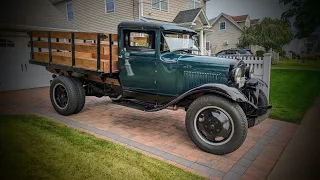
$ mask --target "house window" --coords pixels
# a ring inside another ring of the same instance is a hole
[[[201,3],[200,0],[189,0],[189,9],[193,9],[200,8],[201,7]]]
[[[220,22],[219,27],[220,30],[226,30],[226,22]]]
[[[0,39],[0,47],[14,47],[14,42],[6,39]]]
[[[209,51],[210,51],[210,41],[206,41],[206,50]]]
[[[162,11],[168,11],[168,0],[152,0],[152,9],[154,9]]]
[[[115,7],[114,0],[105,0],[105,7],[106,13],[110,13],[115,12]]]
[[[73,12],[72,3],[71,2],[66,4],[67,13],[67,17],[68,21],[72,21],[73,19]]]

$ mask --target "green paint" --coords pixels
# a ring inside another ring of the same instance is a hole
[[[192,34],[192,30],[188,31],[188,29],[170,25],[163,25],[158,28],[148,29],[131,28],[133,27],[128,28],[121,26],[118,31],[119,37],[119,45],[120,81],[124,89],[154,94],[172,96],[176,96],[181,94],[194,87],[209,83],[216,83],[227,84],[230,65],[231,64],[236,62],[236,60],[221,58],[206,56],[200,56],[188,54],[182,54],[175,52],[160,53],[161,39],[161,33],[163,30],[178,31],[187,31]],[[125,50],[123,30],[155,31],[155,49],[152,51],[130,51],[128,56],[125,58]]]

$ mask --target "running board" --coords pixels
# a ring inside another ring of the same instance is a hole
[[[160,105],[149,103],[133,100],[127,99],[123,99],[120,101],[113,101],[113,103],[119,105],[135,109],[148,112],[151,112],[163,109],[162,106],[163,105]]]

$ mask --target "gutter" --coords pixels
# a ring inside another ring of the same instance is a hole
[[[62,31],[73,32],[77,32],[77,30],[73,29],[56,28],[52,27],[33,26],[21,25],[12,25],[12,24],[10,25],[0,24],[0,30],[1,30],[5,29],[3,30],[19,31],[19,30],[22,31],[38,30],[49,31]]]

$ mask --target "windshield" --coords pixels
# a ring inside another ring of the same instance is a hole
[[[168,52],[168,51],[172,52],[178,50],[184,49],[188,49],[193,51],[197,51],[199,50],[197,44],[197,42],[194,35],[193,34],[181,33],[164,32],[162,33],[164,40],[163,45],[162,52]]]

